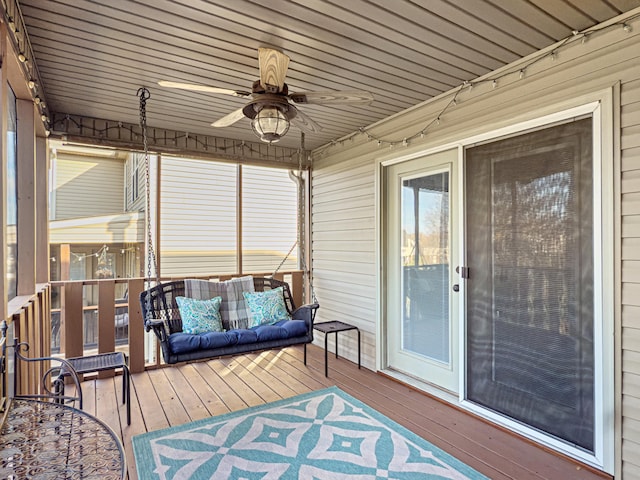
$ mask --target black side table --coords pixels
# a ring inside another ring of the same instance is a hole
[[[66,359],[72,366],[77,374],[83,374],[108,370],[113,370],[121,367],[123,371],[123,404],[126,404],[127,414],[127,423],[129,426],[131,422],[130,401],[130,374],[127,363],[126,355],[122,352],[112,352],[82,357],[75,357]],[[65,375],[64,368],[62,374]],[[82,410],[82,405],[79,406]]]
[[[331,332],[335,334],[335,355],[338,359],[338,332],[342,332],[352,330],[356,330],[358,335],[358,368],[361,368],[361,335],[358,327],[339,321],[329,321],[315,324],[313,329],[325,333],[325,377],[328,377],[328,337]]]

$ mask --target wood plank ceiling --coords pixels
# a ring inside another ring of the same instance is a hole
[[[287,78],[290,91],[367,90],[376,98],[370,106],[333,106],[303,105],[299,107],[323,127],[322,132],[306,135],[306,148],[318,147],[498,68],[570,35],[640,6],[640,0],[271,0],[267,2],[243,0],[23,0],[19,1],[50,111],[138,124],[138,100],[135,95],[141,85],[149,88],[152,96],[148,104],[148,122],[150,126],[256,142],[247,118],[229,127],[213,129],[211,122],[240,107],[247,101],[232,96],[167,89],[157,85],[158,80],[195,83],[248,91],[258,76],[257,48],[263,46],[279,48],[291,57]],[[293,127],[279,145],[297,149],[300,141],[299,131]]]

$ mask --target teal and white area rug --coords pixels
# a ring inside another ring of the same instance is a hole
[[[333,387],[283,400],[162,430],[145,433],[134,437],[133,446],[139,480],[199,480],[203,479],[270,480],[281,479],[314,480],[438,479],[473,480],[488,478],[334,386]]]

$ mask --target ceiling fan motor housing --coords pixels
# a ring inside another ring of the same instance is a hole
[[[273,85],[269,84],[263,85],[259,79],[252,84],[252,93],[257,94],[268,93],[272,94],[276,94],[285,96],[288,95],[288,87],[286,83],[283,83],[282,89],[279,89],[277,85]]]
[[[261,94],[254,94],[254,99],[246,104],[243,108],[243,112],[246,117],[253,120],[264,108],[274,108],[280,111],[289,121],[297,116],[297,109],[288,102],[287,98],[280,94],[259,93]]]
[[[251,119],[251,127],[255,134],[263,141],[271,144],[277,142],[288,132],[290,124],[290,120],[296,116],[297,110],[293,106],[289,104],[287,98],[281,95],[265,93],[254,94],[254,99],[243,108],[243,114],[247,117]]]

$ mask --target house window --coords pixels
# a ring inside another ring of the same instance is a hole
[[[140,160],[140,155],[134,154],[131,161],[130,166],[131,171],[130,176],[130,192],[129,201],[132,205],[139,197],[139,184],[140,166],[142,162]]]
[[[6,199],[7,211],[6,239],[7,239],[7,286],[8,299],[14,298],[17,294],[17,251],[18,247],[17,236],[17,215],[18,211],[17,198],[17,115],[16,96],[9,86],[7,98],[8,125],[7,132],[7,195]]]
[[[594,257],[601,254],[594,251],[594,191],[593,118],[589,117],[469,147],[465,150],[467,247],[466,256],[471,271],[467,291],[467,364],[466,397],[473,402],[589,452],[596,449],[596,341],[596,330]]]

